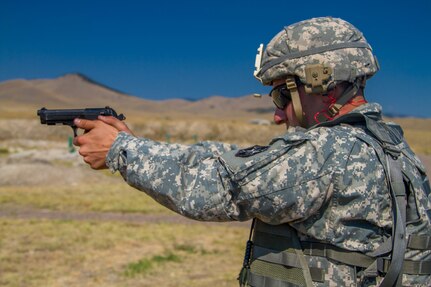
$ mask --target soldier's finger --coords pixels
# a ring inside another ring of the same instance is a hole
[[[125,131],[131,133],[131,132],[127,125],[122,121],[114,117],[110,116],[100,116],[97,118],[105,123],[110,125],[114,127],[118,130],[121,131]]]
[[[88,156],[83,156],[83,161],[88,164],[91,164],[91,158]]]
[[[96,170],[108,168],[107,167],[104,159],[102,159],[94,158],[94,157],[90,155],[85,155],[87,156],[83,156],[83,158],[84,162],[88,164],[91,168]]]
[[[73,139],[73,144],[76,146],[80,146],[84,144],[85,142],[85,137],[81,136],[78,136]]]
[[[91,120],[79,119],[78,118],[74,120],[74,124],[79,128],[86,130],[90,130],[96,127],[96,122]]]
[[[79,152],[79,153],[82,157],[86,157],[87,155],[87,153],[86,153],[84,148],[80,148],[78,152]]]
[[[98,116],[98,119],[104,122],[105,123],[115,127],[118,129],[119,125],[120,127],[122,123],[123,122],[118,119],[114,117],[110,116]]]

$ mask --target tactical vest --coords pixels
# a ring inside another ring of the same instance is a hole
[[[412,165],[403,167],[399,158],[402,152],[408,158],[414,156],[403,140],[403,133],[400,126],[383,122],[378,113],[350,113],[330,122],[320,124],[314,127],[327,127],[343,124],[352,125],[363,129],[367,135],[359,138],[375,149],[380,161],[384,167],[389,188],[392,208],[392,236],[382,243],[378,249],[371,253],[367,254],[342,249],[324,242],[312,241],[300,241],[295,229],[288,224],[276,225],[269,225],[257,219],[253,220],[249,239],[246,250],[243,266],[238,279],[241,286],[270,287],[307,286],[327,286],[324,275],[331,272],[331,264],[343,265],[348,267],[352,281],[367,285],[392,286],[401,286],[402,274],[408,274],[418,276],[431,276],[431,261],[415,261],[405,258],[406,251],[415,251],[422,252],[431,250],[431,238],[430,233],[418,235],[414,227],[420,225],[414,191],[410,185],[412,179],[408,169],[419,167]],[[420,170],[422,177],[423,190],[430,196],[430,185],[424,169]]]

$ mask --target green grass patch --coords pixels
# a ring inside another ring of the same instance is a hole
[[[126,266],[124,274],[129,277],[133,277],[139,275],[139,274],[143,274],[149,271],[157,266],[157,267],[166,263],[173,262],[181,262],[181,257],[173,253],[170,253],[166,255],[156,255],[152,257],[149,259],[145,258],[140,260],[136,262],[130,263]]]
[[[182,251],[192,254],[197,252],[196,247],[196,246],[189,244],[177,244],[174,246],[175,250]]]

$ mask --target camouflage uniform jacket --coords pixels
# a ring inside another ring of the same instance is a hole
[[[255,217],[269,224],[288,223],[295,228],[302,239],[310,238],[331,244],[344,249],[366,253],[375,250],[391,233],[392,222],[391,213],[391,201],[384,169],[376,154],[377,145],[371,146],[362,139],[371,137],[360,128],[350,125],[341,124],[333,127],[320,127],[308,130],[300,128],[290,128],[286,134],[273,139],[267,147],[258,147],[241,150],[232,145],[210,142],[204,142],[190,146],[161,143],[120,133],[110,150],[106,160],[111,171],[119,171],[128,184],[146,193],[161,204],[180,214],[197,220],[216,221],[247,220]],[[426,179],[424,166],[408,147],[406,152],[401,155],[403,165],[412,166],[411,173],[415,181],[410,183],[416,193],[412,199],[417,207],[418,224],[414,228],[415,233],[430,234],[431,203],[423,184]],[[382,112],[379,104],[364,104],[354,112]],[[408,256],[413,259],[430,259],[429,252],[414,251]]]

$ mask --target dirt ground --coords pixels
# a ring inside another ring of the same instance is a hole
[[[63,142],[41,139],[32,139],[20,138],[22,133],[27,135],[28,131],[21,131],[20,135],[10,132],[11,137],[0,141],[0,182],[0,186],[13,186],[66,185],[72,186],[84,183],[94,183],[114,180],[117,178],[108,177],[102,173],[94,171],[85,164],[77,152],[70,152],[66,136]]]

